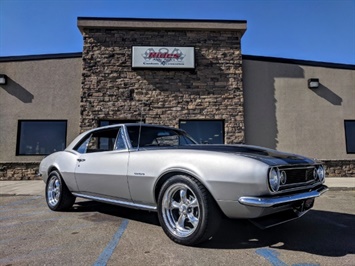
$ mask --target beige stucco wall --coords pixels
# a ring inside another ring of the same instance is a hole
[[[247,144],[259,145],[322,159],[355,159],[355,154],[347,154],[345,141],[344,120],[355,119],[355,70],[294,64],[290,63],[270,62],[254,60],[243,60],[243,74],[245,105],[245,136]],[[312,90],[308,88],[307,82],[308,78],[320,78],[320,87]]]
[[[60,119],[67,120],[67,143],[69,143],[79,132],[81,72],[82,72],[81,62],[81,58],[66,58],[68,59],[35,60],[4,62],[0,62],[0,73],[8,75],[8,81],[7,85],[0,85],[0,162],[18,162],[39,161],[44,156],[16,156],[16,147],[18,120],[23,119],[43,119],[47,120],[54,119]]]
[[[355,154],[346,154],[344,124],[345,119],[355,119],[355,70],[265,61],[243,59],[243,70],[245,121],[245,139],[247,144],[259,145],[296,153],[327,160],[355,160]],[[16,156],[16,144],[18,120],[23,119],[63,119],[68,120],[67,144],[79,133],[80,117],[80,96],[82,65],[82,60],[79,56],[75,58],[0,62],[0,74],[6,74],[9,79],[7,85],[0,85],[0,162],[32,162],[39,161],[43,156]],[[315,90],[308,89],[307,80],[312,77],[320,79],[321,87]]]

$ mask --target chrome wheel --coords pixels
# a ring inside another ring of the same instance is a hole
[[[175,236],[184,238],[189,236],[194,233],[198,226],[200,222],[200,206],[197,198],[195,194],[189,186],[183,183],[175,183],[168,187],[165,192],[163,196],[162,205],[162,213],[163,219],[168,230]]]
[[[55,175],[51,177],[48,183],[47,190],[47,194],[48,204],[54,207],[55,206],[59,203],[60,198],[61,194],[61,181],[59,177]]]
[[[159,221],[166,235],[172,240],[177,243],[185,245],[195,245],[211,238],[218,227],[220,219],[220,212],[216,203],[209,192],[206,189],[201,182],[193,177],[180,174],[172,176],[165,180],[159,192],[158,199],[158,215]]]
[[[73,205],[75,201],[75,198],[69,190],[59,172],[55,170],[49,174],[49,177],[47,181],[45,193],[46,201],[49,208],[54,211],[64,211],[70,209]]]

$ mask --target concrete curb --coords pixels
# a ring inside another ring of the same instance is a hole
[[[355,178],[349,177],[336,177],[332,178],[326,177],[325,181],[325,185],[327,185],[328,186],[330,190],[355,190]]]
[[[23,195],[44,195],[45,183],[41,180],[25,181],[0,181],[0,196]],[[343,177],[331,177],[333,178],[327,177],[325,183],[329,188],[331,190],[355,190],[355,178]]]
[[[0,181],[0,196],[9,195],[7,196],[14,195],[44,195],[45,185],[45,183],[41,180],[33,180],[29,181],[28,180],[24,181]]]

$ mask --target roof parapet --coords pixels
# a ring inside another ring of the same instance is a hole
[[[142,19],[120,18],[105,18],[83,17],[78,17],[77,25],[82,34],[85,27],[86,28],[105,28],[128,29],[145,29],[150,30],[154,29],[169,30],[183,30],[220,31],[237,31],[241,32],[241,36],[244,34],[247,28],[247,21],[243,20],[198,20],[176,19]]]

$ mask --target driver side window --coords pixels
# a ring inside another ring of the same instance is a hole
[[[126,149],[125,144],[123,139],[122,132],[121,128],[115,128],[109,129],[104,130],[96,131],[91,134],[87,136],[73,149],[82,154],[87,153],[102,152],[107,151],[111,151],[115,149],[121,150],[119,149]]]

